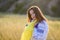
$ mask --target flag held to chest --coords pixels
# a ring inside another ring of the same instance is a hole
[[[30,40],[31,38],[34,27],[34,25],[37,20],[34,21],[29,23],[28,25],[23,32],[21,36],[21,40]]]

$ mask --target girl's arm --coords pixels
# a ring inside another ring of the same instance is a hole
[[[48,27],[47,23],[39,23],[38,28],[34,30],[36,31],[33,33],[33,39],[38,40],[46,40],[48,32]]]

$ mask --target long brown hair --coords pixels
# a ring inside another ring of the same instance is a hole
[[[41,20],[46,20],[46,19],[43,14],[39,7],[37,6],[32,6],[27,10],[28,18],[28,22],[30,22],[32,18],[31,19],[30,10],[33,10],[35,14],[36,18],[38,21],[39,22],[43,21]]]

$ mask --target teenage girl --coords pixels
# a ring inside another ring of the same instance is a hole
[[[48,26],[47,21],[43,14],[38,6],[32,6],[27,10],[28,18],[28,22],[33,22],[31,21],[37,20],[37,22],[35,24],[34,29],[32,35],[31,40],[46,40],[47,39],[48,31]]]

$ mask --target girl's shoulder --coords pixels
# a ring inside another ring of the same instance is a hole
[[[39,22],[39,24],[47,24],[46,20],[41,20],[43,21]]]
[[[43,26],[48,25],[46,21],[44,20],[42,20],[42,21],[37,24],[40,25],[45,25]]]
[[[49,26],[48,25],[46,21],[44,20],[42,21],[37,23],[36,27],[40,28],[44,28]]]

